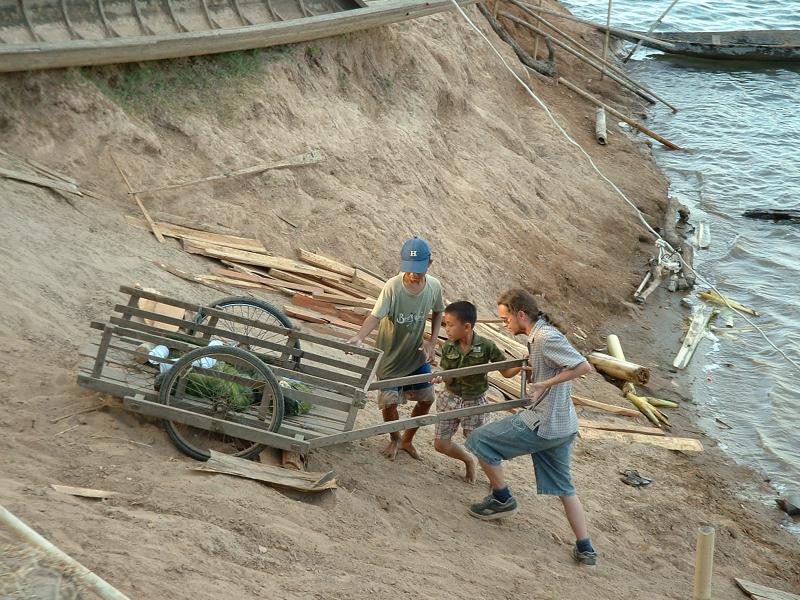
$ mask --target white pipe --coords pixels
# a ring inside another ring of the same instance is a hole
[[[32,529],[0,504],[0,523],[8,527],[19,539],[32,545],[44,553],[46,557],[58,563],[70,571],[70,575],[80,583],[91,589],[105,600],[130,600],[129,598],[117,590],[104,580],[62,551]]]

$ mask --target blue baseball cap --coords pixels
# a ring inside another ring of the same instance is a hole
[[[400,269],[402,272],[415,273],[425,273],[428,269],[431,256],[431,251],[430,246],[425,239],[415,237],[404,242],[401,251],[401,260]]]

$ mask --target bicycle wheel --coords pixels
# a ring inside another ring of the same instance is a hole
[[[180,358],[166,374],[160,388],[159,400],[163,404],[224,420],[253,426],[256,419],[268,431],[277,431],[281,426],[284,410],[284,400],[282,390],[268,366],[250,352],[237,348],[222,346],[212,346],[192,350]],[[173,421],[165,420],[164,425],[171,439],[178,449],[197,460],[208,460],[211,450],[248,459],[255,458],[263,449],[264,445]]]
[[[209,307],[237,316],[267,324],[291,329],[293,325],[290,319],[279,309],[269,302],[251,297],[236,296],[223,298],[210,304]],[[224,320],[216,321],[215,327],[224,331],[246,336],[285,346],[288,341],[288,336],[284,334],[270,331],[251,325]],[[280,358],[281,352],[264,348],[253,348],[248,344],[238,343],[231,340],[212,335],[210,339],[219,339],[227,345],[231,345],[256,353],[268,362],[272,359]],[[198,315],[195,322],[199,324],[209,324],[212,318],[201,311]],[[301,349],[299,340],[295,340],[293,346],[297,350]],[[294,359],[294,367],[299,366],[300,360],[299,356]]]

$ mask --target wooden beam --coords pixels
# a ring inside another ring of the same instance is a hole
[[[63,42],[8,44],[0,50],[0,72],[6,72],[155,60],[235,51],[296,43],[334,36],[425,16],[452,9],[452,0],[387,0],[367,7],[310,17],[244,27],[154,35],[146,38],[128,37],[96,40],[72,40]],[[461,0],[461,5],[468,6],[474,2]]]
[[[184,250],[192,254],[197,254],[219,259],[223,259],[258,266],[311,276],[317,276],[321,272],[316,268],[298,263],[290,259],[272,256],[206,243],[199,244],[185,239],[183,245]]]
[[[579,396],[573,395],[572,398],[574,406],[583,406],[627,417],[639,417],[641,413],[639,411],[627,408],[609,404],[597,401]]]
[[[642,426],[623,423],[606,422],[602,422],[588,419],[580,418],[580,427],[591,429],[597,429],[611,431],[616,431],[628,433],[637,433],[647,435],[665,436],[665,434],[662,430],[648,426]]]
[[[581,428],[580,433],[581,438],[588,440],[609,440],[632,443],[640,443],[659,447],[671,450],[676,450],[686,452],[703,452],[703,445],[699,440],[691,438],[684,438],[641,434],[637,433],[628,433],[586,428]]]
[[[82,196],[82,194],[78,186],[66,182],[17,171],[0,167],[0,177],[3,177],[20,181],[38,186]]]
[[[736,585],[748,594],[754,597],[758,597],[764,600],[800,600],[800,595],[795,594],[768,587],[763,585],[742,579],[735,578]]]
[[[349,278],[353,278],[356,273],[356,269],[331,258],[302,249],[297,250],[298,259],[311,265],[322,269],[343,275]]]
[[[162,221],[154,222],[163,236],[179,239],[185,239],[198,245],[209,244],[264,254],[269,254],[261,242],[256,239],[210,232]],[[141,221],[135,217],[126,216],[126,222],[137,227]]]
[[[447,377],[460,377],[497,371],[518,367],[525,365],[528,359],[513,359],[497,362],[465,367],[461,368],[430,373],[375,381],[369,386],[368,390],[378,390],[393,387],[397,387],[414,384],[428,382],[435,378],[440,376]]]
[[[332,470],[326,473],[316,473],[287,469],[223,454],[210,450],[210,459],[193,470],[198,471],[227,474],[305,492],[314,492],[337,488]]]
[[[134,193],[133,195],[134,199],[143,215],[148,223],[153,233],[159,242],[162,243],[165,241],[164,237],[159,230],[157,226],[144,206],[138,195]],[[128,180],[127,177],[115,158],[113,154],[110,154],[112,161],[123,179],[130,193],[132,193],[133,189]]]

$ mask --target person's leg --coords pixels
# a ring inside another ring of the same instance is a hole
[[[561,496],[560,498],[563,505],[568,522],[575,536],[576,540],[584,540],[589,538],[585,515],[580,499],[576,494],[569,496]]]
[[[467,483],[474,484],[476,480],[476,470],[475,459],[459,444],[449,439],[441,439],[437,438],[434,442],[434,448],[439,452],[445,455],[463,462],[465,466],[465,474],[464,479]]]
[[[402,392],[405,401],[416,401],[416,404],[411,414],[412,417],[420,416],[428,414],[435,399],[433,386],[429,385],[423,388]],[[419,427],[416,427],[405,430],[402,436],[399,447],[415,459],[421,460],[419,455],[413,444],[413,439]]]
[[[434,440],[434,448],[440,453],[463,462],[466,468],[465,479],[468,483],[474,483],[476,478],[476,463],[470,454],[466,452],[462,446],[452,440],[463,420],[457,418],[437,422],[435,427]],[[436,404],[437,414],[461,408],[465,405],[460,397],[445,390],[440,390],[436,395]]]
[[[400,393],[396,390],[384,390],[379,393],[378,400],[378,404],[382,411],[384,423],[399,420],[398,405],[401,401]],[[390,439],[388,444],[381,453],[391,460],[395,460],[400,445],[401,437],[400,432],[393,432],[389,434]]]

